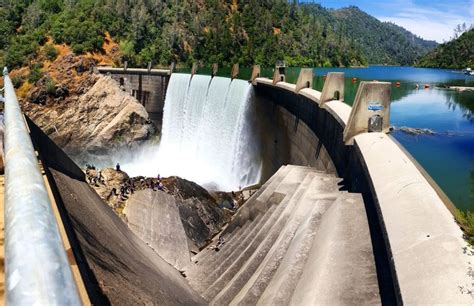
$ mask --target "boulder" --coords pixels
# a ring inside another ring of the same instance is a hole
[[[176,198],[176,202],[186,234],[189,239],[188,244],[190,251],[195,252],[206,246],[213,236],[220,232],[223,226],[229,222],[233,213],[229,210],[220,208],[219,204],[216,200],[207,190],[195,183],[178,177],[170,177],[162,180],[164,185],[170,194]]]

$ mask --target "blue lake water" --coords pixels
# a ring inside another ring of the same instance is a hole
[[[447,86],[474,86],[474,77],[466,76],[458,71],[439,69],[432,69],[404,67],[371,66],[367,68],[329,69],[316,69],[315,87],[321,91],[323,83],[320,77],[330,71],[344,71],[346,78],[346,85],[345,102],[352,104],[358,85],[359,80],[375,80],[395,82],[400,82],[400,87],[392,86],[391,126],[400,127],[428,128],[434,131],[437,135],[422,135],[414,136],[395,130],[392,134],[417,160],[421,164],[455,204],[459,208],[463,210],[474,210],[474,91],[468,91],[462,92],[441,88]],[[358,79],[355,83],[351,82],[354,77]],[[429,85],[429,89],[424,88],[425,83]],[[420,89],[415,89],[418,83]]]

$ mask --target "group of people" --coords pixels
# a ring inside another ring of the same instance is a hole
[[[113,187],[108,196],[107,197],[107,201],[113,196],[117,197],[121,201],[126,201],[130,194],[134,194],[135,191],[140,190],[147,189],[151,189],[154,191],[158,190],[162,191],[166,191],[166,189],[162,182],[161,176],[158,174],[156,178],[145,178],[143,177],[138,180],[137,179],[129,178],[121,184],[119,188]],[[103,175],[101,170],[96,169],[94,165],[90,164],[86,164],[86,178],[88,183],[97,187],[101,185],[106,185],[105,179]],[[117,163],[114,169],[118,172],[121,172],[121,168],[119,163]]]
[[[130,194],[134,194],[138,190],[151,189],[154,191],[158,190],[165,191],[165,188],[161,180],[160,174],[159,176],[158,174],[157,179],[149,178],[141,178],[137,181],[133,179],[128,179],[123,183],[121,185],[119,189],[113,188],[109,196],[109,199],[113,195],[118,196],[121,201],[127,200]]]
[[[97,171],[96,170],[95,166],[88,164],[86,164],[86,179],[88,183],[93,185],[97,187],[99,186],[99,184],[105,185],[105,179],[102,174],[102,172],[101,170]],[[94,174],[91,170],[96,171]]]
[[[128,179],[123,183],[122,183],[117,193],[117,188],[113,187],[108,197],[109,200],[112,195],[116,196],[119,196],[120,201],[124,201],[128,199],[128,195],[130,194],[134,194],[136,188],[135,184],[132,179]]]
[[[161,178],[159,174],[156,179],[150,178],[141,178],[139,182],[142,189],[151,189],[154,191],[158,190],[165,191],[165,188],[161,180]]]

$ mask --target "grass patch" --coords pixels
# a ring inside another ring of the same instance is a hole
[[[464,237],[466,240],[470,245],[474,245],[474,213],[470,211],[464,212],[458,209],[456,209],[454,215],[456,221],[460,226],[464,233]]]
[[[50,77],[48,77],[45,82],[45,86],[47,93],[51,95],[55,95],[56,93],[56,84],[54,80]]]

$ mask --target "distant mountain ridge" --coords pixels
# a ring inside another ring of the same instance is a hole
[[[347,35],[357,46],[362,52],[370,64],[389,64],[412,65],[416,62],[418,58],[426,54],[435,48],[438,44],[434,41],[425,40],[408,31],[402,27],[389,22],[383,22],[354,6],[329,11],[339,26],[344,28]]]

